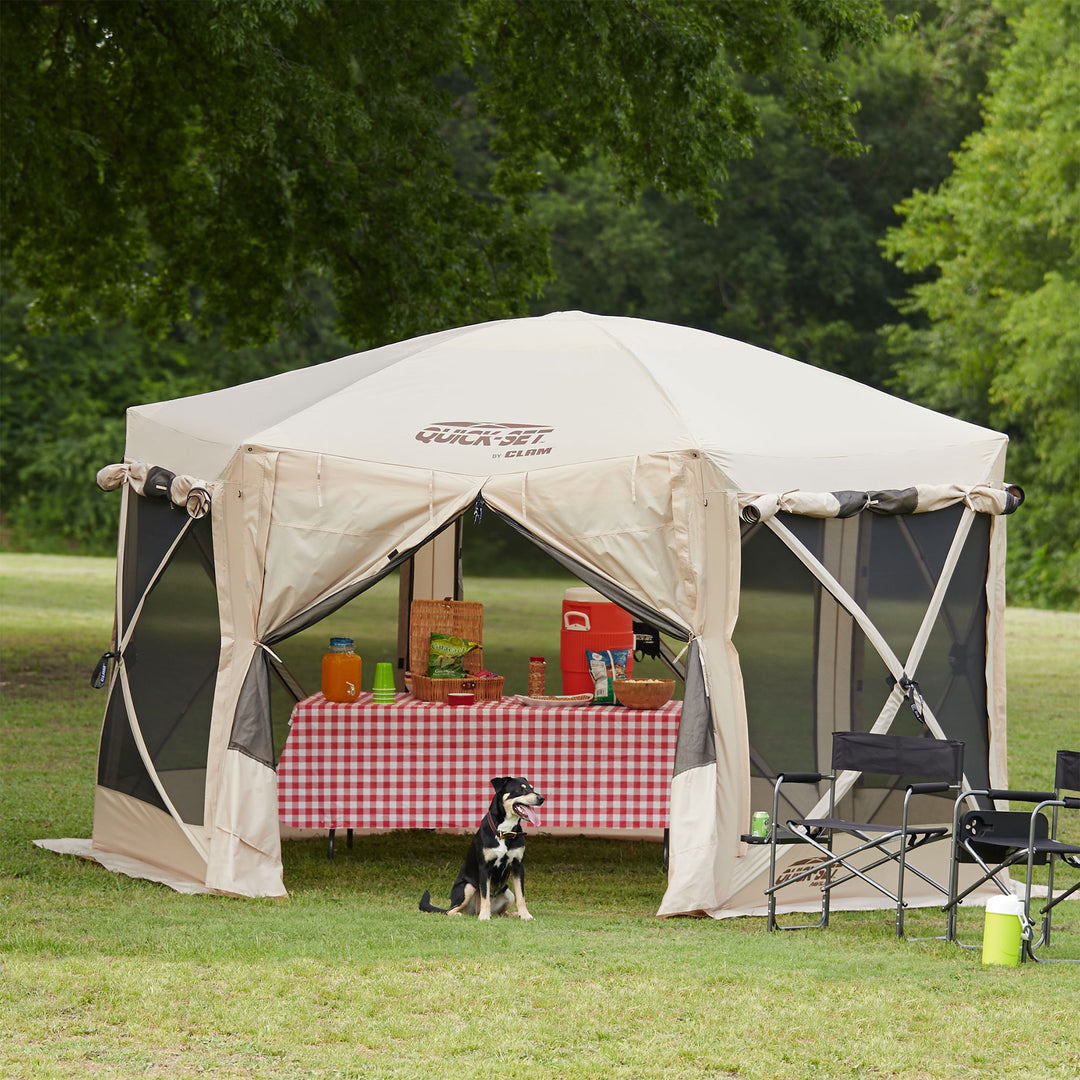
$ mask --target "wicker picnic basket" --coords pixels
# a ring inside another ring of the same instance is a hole
[[[483,605],[477,602],[444,600],[413,600],[410,609],[409,660],[414,696],[424,701],[446,701],[448,693],[473,692],[477,700],[497,700],[502,697],[504,678],[500,676],[483,677],[470,675],[465,678],[432,678],[427,675],[431,633],[451,634],[471,641],[482,642]],[[483,669],[482,647],[465,654],[464,665],[467,672],[472,673]]]
[[[670,700],[673,695],[675,687],[675,680],[647,679],[613,680],[613,690],[617,701],[625,707],[635,709],[657,710],[664,707]]]

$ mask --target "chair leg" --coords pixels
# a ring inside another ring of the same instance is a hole
[[[776,907],[776,899],[774,890],[775,882],[776,840],[775,835],[770,834],[769,890],[767,892],[767,903],[768,907],[767,916],[767,930],[771,932],[776,929],[775,911]],[[775,830],[777,826],[774,818],[770,823],[770,830]]]
[[[1047,905],[1043,913],[1043,934],[1037,942],[1032,939],[1033,922],[1030,910],[1033,879],[1033,870],[1035,855],[1033,843],[1029,843],[1026,860],[1024,907],[1024,921],[1022,929],[1021,962],[1028,958],[1038,963],[1034,950],[1044,941],[1047,920],[1053,899],[1052,888],[1048,889]],[[1052,875],[1053,860],[1052,856],[1049,860],[1049,874],[1052,886]]]
[[[1053,887],[1055,858],[1051,855],[1048,859],[1047,905],[1043,912],[1041,944],[1048,946],[1050,941],[1051,910],[1053,906]],[[1055,836],[1056,834],[1056,817],[1055,819]]]
[[[826,883],[823,891],[821,925],[822,929],[829,926],[833,865],[830,861],[826,868]],[[828,846],[831,854],[833,842],[830,834]]]
[[[1070,897],[1080,889],[1080,879],[1071,886],[1055,897],[1048,887],[1047,905],[1039,912],[1042,916],[1042,935],[1036,940],[1026,939],[1025,944],[1028,957],[1032,960],[1039,963],[1080,963],[1079,959],[1050,958],[1037,955],[1036,950],[1041,950],[1047,946],[1052,908]]]
[[[822,914],[817,923],[783,926],[778,923],[776,916],[776,894],[778,890],[775,878],[775,854],[776,844],[772,841],[770,853],[770,881],[766,893],[768,898],[767,903],[767,931],[785,930],[822,929],[828,926],[829,904],[828,869],[826,885],[823,889]],[[807,876],[810,872],[806,870],[799,878]]]
[[[907,805],[905,800],[904,821],[904,830],[900,839],[900,850],[898,860],[898,873],[896,919],[896,938],[902,940],[904,936],[904,913],[905,909],[904,892],[906,861],[906,856],[908,848],[906,832],[907,822]]]

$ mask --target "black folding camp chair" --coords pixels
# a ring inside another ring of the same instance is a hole
[[[772,826],[770,830],[770,876],[768,889],[768,930],[822,928],[828,925],[831,891],[857,877],[895,903],[897,938],[904,936],[904,888],[906,873],[915,874],[947,898],[950,889],[908,861],[908,855],[916,849],[950,838],[950,823],[916,824],[911,801],[918,796],[941,795],[962,785],[964,742],[923,737],[836,731],[833,736],[832,774],[806,773],[780,774],[774,786]],[[843,771],[887,775],[897,789],[907,780],[899,823],[885,820],[862,822],[836,816],[836,780]],[[817,923],[781,927],[776,920],[777,894],[786,887],[811,878],[822,885],[822,913]],[[781,788],[784,783],[815,784],[829,780],[829,813],[823,818],[789,818],[783,826],[777,822]],[[778,847],[794,843],[808,843],[823,856],[798,873],[787,872],[777,881],[776,862]],[[897,874],[895,890],[869,874],[890,862],[896,862]],[[848,850],[833,851],[837,837],[855,841]]]
[[[1080,798],[1065,795],[1065,791],[1080,792],[1080,751],[1057,751],[1054,792],[993,789],[963,792],[954,805],[954,840],[951,863],[947,929],[948,939],[962,945],[957,934],[957,909],[964,899],[986,882],[993,882],[1004,895],[1014,894],[1006,871],[1019,863],[1025,866],[1023,947],[1021,957],[1044,962],[1051,958],[1037,956],[1037,950],[1049,945],[1053,908],[1080,889],[1080,878],[1058,895],[1054,895],[1054,873],[1056,863],[1080,870],[1080,844],[1063,841],[1058,836],[1060,810],[1080,810]],[[1047,865],[1047,903],[1038,911],[1042,918],[1039,937],[1033,940],[1034,921],[1031,916],[1033,867]],[[959,890],[959,864],[976,863],[982,874],[963,889]],[[1034,804],[1030,810],[993,810],[993,800]],[[1052,962],[1080,962],[1076,960],[1058,960]]]

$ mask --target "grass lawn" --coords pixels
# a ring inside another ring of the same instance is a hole
[[[1070,1078],[1080,1076],[1080,965],[981,966],[979,953],[936,942],[895,941],[888,912],[838,914],[828,931],[769,935],[761,919],[657,920],[654,915],[664,888],[659,846],[651,843],[535,836],[529,846],[530,906],[536,921],[449,919],[419,914],[415,905],[424,888],[444,900],[464,849],[462,837],[410,832],[360,838],[329,862],[323,839],[288,843],[284,850],[287,902],[182,895],[33,847],[34,838],[90,836],[96,745],[104,697],[87,685],[94,661],[108,645],[112,560],[0,554],[0,1077],[430,1078],[499,1074],[538,1078]],[[1009,610],[1009,777],[1017,787],[1049,785],[1055,749],[1080,743],[1080,615]],[[557,657],[557,620],[540,635],[530,611],[556,603],[566,582],[470,581],[469,595],[486,603],[486,639]],[[367,686],[381,647],[393,649],[395,594],[389,587],[362,620],[376,635],[362,648]],[[1080,903],[1069,903],[1055,920],[1055,954],[1080,958]],[[327,634],[354,628],[344,612],[339,623],[290,644],[297,669],[314,661]],[[940,913],[916,910],[907,919],[911,936],[940,933]],[[517,680],[512,657],[485,650],[485,663]],[[968,941],[981,936],[981,911],[967,911],[961,920]]]

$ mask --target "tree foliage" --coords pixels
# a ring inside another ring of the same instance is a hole
[[[0,297],[0,475],[3,494],[3,520],[6,542],[36,550],[68,550],[107,554],[115,549],[118,500],[104,497],[93,482],[99,467],[124,458],[125,410],[132,405],[180,397],[251,380],[346,354],[349,345],[329,333],[333,315],[325,296],[314,294],[307,299],[316,315],[296,334],[283,334],[274,345],[227,349],[219,333],[201,337],[175,332],[160,341],[150,341],[128,324],[89,328],[78,333],[33,334],[27,328],[28,299],[12,295]]]
[[[1079,0],[1002,0],[1016,39],[991,79],[983,128],[966,141],[950,177],[935,190],[915,193],[902,206],[904,223],[888,235],[886,250],[904,270],[925,277],[911,288],[903,311],[924,319],[921,325],[898,325],[887,331],[888,345],[898,361],[898,388],[931,406],[1010,432],[1010,474],[1031,496],[1009,528],[1012,591],[1022,599],[1060,606],[1080,606],[1080,352],[1080,41]]]
[[[38,327],[82,328],[125,318],[153,337],[192,316],[202,329],[221,316],[230,343],[267,341],[277,325],[300,326],[312,276],[329,281],[344,331],[358,347],[478,319],[518,313],[549,272],[545,231],[526,217],[530,198],[542,185],[544,154],[571,172],[595,152],[607,161],[625,194],[650,186],[708,209],[731,161],[751,155],[760,128],[755,104],[740,82],[743,71],[771,85],[800,130],[835,153],[855,152],[851,102],[839,79],[818,61],[835,57],[843,44],[872,44],[889,29],[879,0],[776,0],[766,5],[691,0],[561,1],[521,0],[231,0],[227,3],[162,0],[152,3],[77,2],[0,4],[0,80],[3,256],[11,281],[35,295],[32,317]],[[476,189],[457,167],[447,136],[462,119],[461,76],[477,88],[476,106],[489,123],[494,164]]]
[[[765,88],[747,78],[763,126],[753,158],[734,162],[714,208],[716,226],[707,225],[685,205],[650,192],[636,204],[617,199],[607,170],[601,161],[570,177],[553,170],[553,185],[536,200],[536,213],[551,230],[555,277],[532,307],[534,313],[576,305],[592,311],[639,315],[697,327],[754,343],[880,386],[889,379],[891,362],[877,336],[881,326],[895,320],[894,301],[902,297],[909,280],[881,254],[879,243],[886,229],[900,221],[893,207],[916,188],[938,185],[952,170],[950,155],[980,123],[979,96],[1005,39],[1004,19],[986,2],[946,0],[892,5],[918,17],[914,32],[892,35],[871,51],[838,57],[837,68],[862,106],[853,122],[867,152],[847,159],[800,138],[791,117]]]

